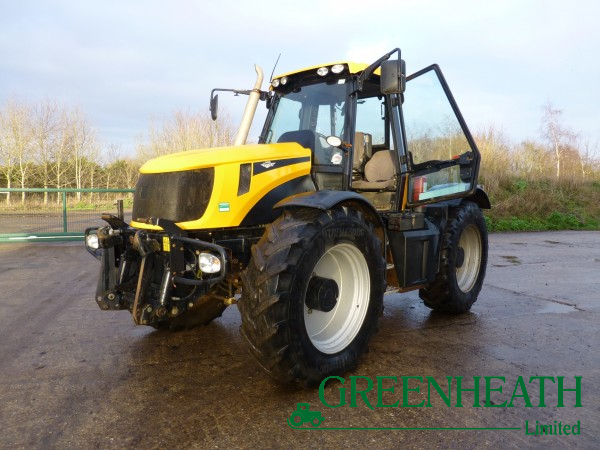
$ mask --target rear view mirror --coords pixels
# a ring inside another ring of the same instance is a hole
[[[382,62],[381,66],[380,89],[382,94],[401,94],[405,91],[406,77],[406,66],[404,60],[400,59],[401,60],[390,60]]]
[[[217,120],[218,110],[218,94],[213,96],[211,94],[210,107],[211,117],[213,121]]]

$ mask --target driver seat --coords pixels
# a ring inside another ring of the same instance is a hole
[[[316,140],[317,138],[316,133],[310,130],[297,130],[293,131],[289,131],[285,132],[281,135],[277,141],[279,143],[295,142],[299,144],[303,147],[311,150],[314,152],[316,148]]]
[[[351,186],[355,189],[360,190],[376,191],[389,189],[394,187],[395,181],[395,169],[391,151],[389,150],[381,150],[374,153],[364,166],[364,180],[353,181]]]

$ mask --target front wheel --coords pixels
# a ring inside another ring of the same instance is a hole
[[[449,213],[449,219],[441,238],[440,268],[434,282],[426,288],[420,290],[419,294],[426,306],[438,311],[454,313],[460,313],[468,311],[476,300],[482,287],[486,269],[488,249],[488,237],[484,218],[479,206],[472,202],[466,201],[460,205],[451,209]]]
[[[355,367],[359,358],[365,351],[383,308],[383,294],[385,290],[385,266],[380,243],[371,224],[356,209],[337,207],[329,211],[299,209],[286,212],[270,226],[252,251],[253,258],[243,276],[242,298],[238,305],[242,315],[242,332],[259,363],[278,381],[286,383],[294,382],[313,387],[329,375],[342,375]]]

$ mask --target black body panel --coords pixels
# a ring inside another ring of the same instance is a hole
[[[132,217],[136,221],[141,218],[146,219],[152,217],[157,217],[175,222],[182,222],[196,220],[202,217],[208,205],[212,192],[214,180],[214,168],[208,168],[190,171],[144,174],[140,175],[135,191]]]
[[[312,193],[315,189],[314,184],[309,176],[302,176],[289,181],[278,186],[267,194],[253,207],[242,221],[240,226],[250,226],[270,223],[278,217],[281,212],[276,210],[273,205],[290,196],[295,194],[307,192]]]

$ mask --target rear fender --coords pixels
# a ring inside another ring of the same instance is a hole
[[[482,209],[491,209],[491,203],[487,194],[481,187],[477,187],[473,195],[467,197],[441,201],[439,204],[444,204],[450,206],[457,206],[464,201],[470,201],[475,203]]]
[[[475,203],[482,209],[491,209],[491,203],[487,194],[481,187],[477,187],[475,193],[471,196],[465,199]]]
[[[381,219],[374,206],[364,197],[356,192],[348,191],[340,191],[323,190],[314,192],[306,192],[289,196],[275,204],[272,209],[288,208],[291,207],[298,207],[313,208],[323,210],[328,210],[337,205],[344,204],[354,203],[359,205],[366,210],[368,216],[375,218],[378,224],[383,226]]]
[[[274,205],[273,209],[290,208],[311,208],[325,211],[339,205],[353,208],[359,210],[368,221],[372,223],[379,238],[382,244],[382,251],[385,256],[385,229],[384,224],[379,214],[374,206],[364,197],[356,192],[345,191],[322,190],[314,192],[307,192],[290,196],[282,200]]]

